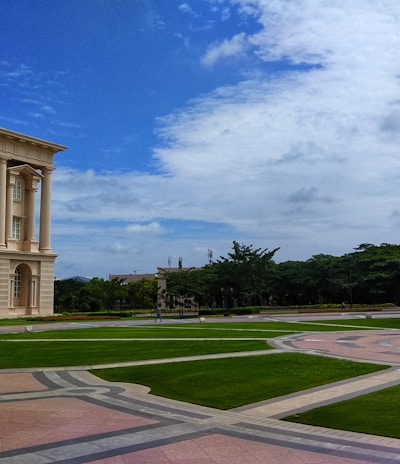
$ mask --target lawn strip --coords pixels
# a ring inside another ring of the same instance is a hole
[[[353,399],[314,409],[309,411],[285,418],[284,420],[298,423],[369,434],[396,438],[400,439],[400,424],[399,420],[400,402],[400,386],[394,386],[380,391],[360,396]]]
[[[201,341],[197,340],[183,341],[176,340],[162,341],[153,340],[147,341],[142,340],[126,341],[113,340],[85,341],[76,340],[67,342],[41,341],[28,342],[24,343],[0,342],[1,352],[0,369],[42,367],[77,366],[103,364],[144,360],[218,353],[261,350],[271,348],[265,341],[251,341],[237,340],[233,341],[223,340],[212,341],[208,340]]]
[[[244,358],[233,358],[157,365],[95,370],[91,372],[108,381],[127,382],[142,384],[151,388],[151,394],[221,409],[229,409],[341,380],[378,371],[388,367],[295,353],[283,353],[266,356],[256,356]]]
[[[52,338],[132,338],[165,338],[165,333],[168,332],[168,338],[242,338],[254,337],[265,338],[270,338],[294,333],[309,332],[343,331],[354,330],[354,328],[343,327],[339,325],[335,326],[313,323],[301,323],[271,322],[263,323],[252,322],[248,323],[228,323],[222,324],[214,323],[207,326],[205,324],[169,325],[165,324],[157,326],[106,327],[80,328],[73,329],[41,330],[40,327],[33,327],[33,331],[15,334],[4,334],[0,335],[0,339],[23,338],[29,339]],[[359,330],[363,330],[362,326]]]
[[[258,322],[254,321],[242,322],[228,322],[224,323],[214,322],[208,324],[206,323],[193,323],[189,325],[181,326],[168,324],[168,327],[193,328],[199,327],[202,328],[206,326],[211,329],[246,330],[278,330],[290,332],[301,332],[316,331],[320,332],[331,331],[345,331],[352,330],[335,321],[323,321],[320,325],[320,321],[274,321],[270,321]],[[360,326],[359,330],[364,330],[364,327]],[[352,321],[347,321],[348,323],[352,323]],[[165,326],[159,326],[160,329]]]
[[[98,328],[92,328],[45,331],[37,331],[14,334],[6,334],[0,335],[0,340],[15,339],[75,339],[130,338],[152,338],[156,339],[161,338],[226,338],[269,338],[298,333],[297,331],[271,330],[249,330],[241,329],[237,330],[233,329],[198,329],[185,326],[183,331],[176,327],[170,328],[163,326],[163,329],[144,327]]]

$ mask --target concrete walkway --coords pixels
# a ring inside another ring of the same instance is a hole
[[[323,464],[400,463],[400,440],[289,423],[278,419],[298,412],[345,399],[400,383],[400,338],[397,331],[389,330],[294,335],[271,340],[277,350],[266,350],[270,356],[275,352],[292,351],[339,357],[386,364],[393,367],[384,371],[270,400],[229,411],[222,411],[153,396],[146,387],[138,385],[107,383],[89,373],[87,367],[5,370],[0,371],[0,464],[90,463],[107,464],[279,464]],[[220,356],[235,356],[238,354],[225,354]]]

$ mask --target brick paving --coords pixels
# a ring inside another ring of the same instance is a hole
[[[0,371],[0,464],[90,463],[107,464],[281,464],[358,464],[369,463],[386,464],[400,462],[400,440],[284,422],[278,419],[292,413],[400,383],[400,338],[397,331],[389,330],[306,334],[283,337],[273,340],[278,350],[299,351],[390,364],[393,368],[360,378],[298,393],[229,411],[222,411],[153,396],[144,386],[108,383],[92,375],[83,367]]]

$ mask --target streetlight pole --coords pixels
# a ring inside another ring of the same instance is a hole
[[[350,304],[350,309],[352,310],[353,301],[352,282],[352,259],[353,259],[350,255],[349,260],[349,286]]]

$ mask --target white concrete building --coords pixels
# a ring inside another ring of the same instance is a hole
[[[53,169],[53,156],[58,152],[65,151],[66,147],[0,128],[0,318],[13,317],[28,315],[48,315],[53,313],[54,281],[54,264],[56,255],[51,248],[51,176]],[[39,214],[39,224],[36,228],[35,219],[36,194],[40,189]]]

